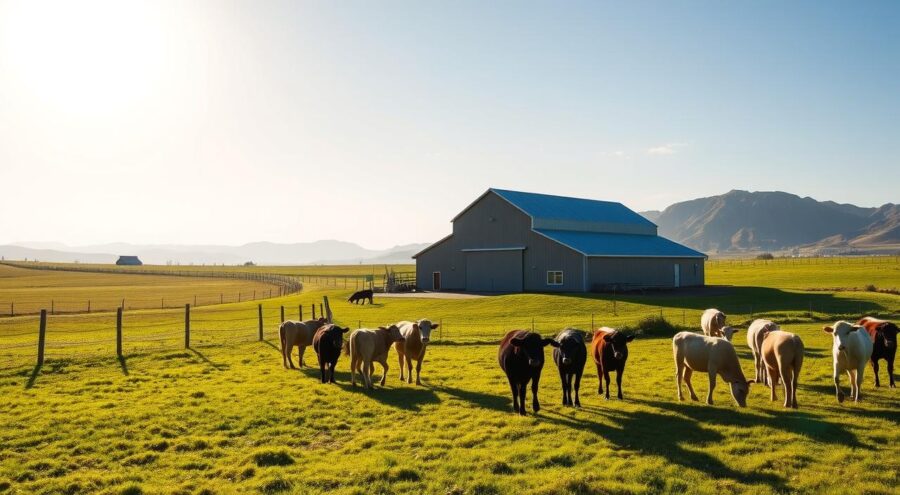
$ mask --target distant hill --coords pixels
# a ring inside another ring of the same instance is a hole
[[[238,246],[204,245],[136,245],[124,243],[72,247],[57,243],[33,243],[25,242],[0,246],[0,256],[12,260],[26,259],[54,262],[114,263],[119,255],[136,255],[146,264],[240,264],[250,260],[257,264],[270,265],[385,263],[412,263],[411,256],[428,245],[418,244],[405,245],[383,250],[375,250],[364,248],[354,243],[334,240],[322,240],[313,242],[284,244],[267,242],[256,242]]]
[[[900,249],[900,204],[886,204],[877,208],[867,208],[798,196],[783,192],[751,192],[734,190],[725,194],[676,203],[661,211],[650,211],[641,213],[658,225],[660,234],[707,253],[729,253],[798,250],[804,254],[853,252],[895,252]]]

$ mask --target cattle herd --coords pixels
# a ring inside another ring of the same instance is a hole
[[[772,401],[777,400],[776,389],[780,382],[784,389],[784,408],[798,408],[796,392],[804,355],[804,344],[798,335],[781,330],[777,323],[763,319],[753,321],[747,331],[747,343],[754,361],[755,376],[749,381],[743,373],[732,338],[738,330],[725,324],[726,314],[716,309],[707,309],[701,317],[702,333],[680,332],[672,338],[678,400],[683,400],[682,382],[687,385],[691,400],[699,400],[691,384],[692,372],[706,373],[709,381],[706,402],[713,404],[713,392],[718,377],[729,384],[732,397],[740,407],[745,407],[750,383],[760,383],[770,387]],[[628,345],[636,336],[612,328],[602,327],[589,334],[581,330],[567,328],[551,339],[527,330],[511,330],[500,341],[498,356],[499,366],[506,374],[512,394],[514,412],[526,415],[526,388],[531,384],[533,412],[539,411],[538,390],[546,346],[553,346],[553,360],[558,369],[563,391],[562,405],[580,407],[579,391],[582,376],[589,354],[598,368],[598,393],[610,397],[610,374],[615,372],[618,399],[623,399],[622,378],[628,357]],[[304,367],[303,355],[306,347],[312,346],[318,357],[322,383],[334,382],[335,365],[342,352],[350,356],[351,384],[355,386],[358,373],[366,389],[373,389],[374,363],[380,363],[383,369],[380,385],[384,386],[388,369],[387,359],[390,348],[394,347],[399,359],[400,379],[412,383],[414,361],[417,385],[421,385],[420,372],[431,332],[439,326],[429,320],[403,321],[374,329],[363,328],[352,331],[345,342],[342,335],[350,331],[321,319],[281,323],[279,330],[284,368],[295,368],[290,354],[295,346],[299,348],[299,366]],[[843,403],[845,396],[840,386],[840,375],[846,371],[849,377],[851,398],[859,402],[865,364],[870,362],[875,376],[875,387],[880,386],[878,360],[886,360],[890,388],[894,388],[893,364],[896,352],[898,327],[895,323],[865,316],[855,324],[839,321],[822,329],[832,336],[833,377],[837,400]]]

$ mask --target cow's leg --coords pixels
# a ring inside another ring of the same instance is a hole
[[[368,381],[369,387],[370,389],[374,389],[374,382],[373,380],[375,368],[374,361],[369,361],[368,368]]]
[[[835,387],[836,393],[836,397],[839,403],[841,403],[844,401],[845,397],[840,387],[840,374],[841,372],[835,363],[833,374],[833,380]]]
[[[606,386],[605,395],[605,399],[609,401],[610,395],[610,370],[604,369],[603,378],[605,382],[605,388]]]
[[[404,373],[404,356],[402,353],[398,352],[398,359],[400,375],[400,378],[399,378],[401,382],[405,380]]]
[[[519,406],[519,414],[523,416],[526,415],[526,410],[525,406],[527,385],[527,381],[522,381],[518,384]]]
[[[533,400],[533,409],[536,414],[540,410],[540,406],[538,398],[538,390],[539,384],[540,374],[535,374],[532,379],[531,384]],[[524,397],[524,390],[523,392],[523,399]]]
[[[293,348],[293,342],[289,337],[286,341],[285,353],[287,360],[290,369],[295,369],[291,356]]]
[[[413,370],[412,359],[411,357],[407,355],[406,357],[407,377],[407,383],[412,383],[413,379]]]
[[[864,375],[865,364],[862,364],[856,372],[854,377],[856,385],[855,397],[854,398],[856,402],[861,402],[861,388],[863,383]]]
[[[770,378],[769,384],[770,390],[770,401],[776,401],[777,399],[776,387],[777,383],[777,375],[775,374],[779,372],[773,368],[766,366],[768,375]]]
[[[676,379],[677,395],[679,402],[684,400],[682,389],[682,379],[684,371],[684,365],[676,359]]]
[[[304,355],[306,346],[302,343],[298,345],[299,364],[299,368],[303,368],[305,366],[304,361]]]
[[[690,395],[691,401],[700,401],[694,390],[692,386],[691,378],[692,378],[693,371],[690,367],[685,366],[683,370],[684,380]]]
[[[598,395],[602,395],[603,393],[603,382],[602,378],[603,374],[603,368],[601,364],[597,362],[596,368],[597,366],[598,384]]]
[[[579,394],[580,388],[580,383],[583,371],[583,369],[577,369],[575,375],[575,379],[574,390],[575,394],[574,405],[576,407],[581,407]]]
[[[575,377],[573,373],[566,373],[566,396],[568,400],[568,406],[574,406],[573,395],[573,381]]]
[[[356,385],[356,372],[358,364],[358,361],[355,356],[351,356],[350,370],[351,372],[351,385],[354,386]]]
[[[621,388],[622,379],[624,372],[624,365],[618,369],[616,374],[617,394],[617,398],[621,400],[623,399],[622,386]]]
[[[784,389],[785,398],[784,407],[790,409],[793,405],[793,375],[794,373],[792,364],[779,362],[779,373]]]
[[[384,360],[380,362],[384,370],[380,382],[381,387],[385,386],[388,369],[387,359],[385,358]],[[373,368],[374,370],[374,365]]]
[[[421,385],[420,376],[422,364],[424,357],[425,356],[420,355],[416,362],[416,385]]]
[[[855,401],[857,400],[857,396],[858,394],[856,388],[856,378],[858,374],[855,370],[847,370],[848,375],[850,383],[850,398]]]
[[[507,375],[508,380],[512,394],[513,398],[513,402],[514,412],[517,413],[519,412],[518,397],[518,389],[517,385],[509,375]]]
[[[874,381],[875,387],[880,387],[879,372],[879,364],[877,360],[878,359],[872,358],[871,361],[874,377]]]
[[[319,359],[320,375],[321,383],[327,383],[326,370],[326,361],[323,359]]]
[[[713,393],[716,383],[716,378],[717,368],[714,366],[709,366],[708,368],[709,388],[706,403],[712,406],[713,402]]]
[[[894,375],[894,360],[895,356],[888,355],[887,360],[887,368],[889,383],[890,388],[896,388],[895,384]]]
[[[559,368],[558,370],[560,378],[562,391],[562,406],[570,405],[569,404],[567,393],[567,376],[563,369]]]

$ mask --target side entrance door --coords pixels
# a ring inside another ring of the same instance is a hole
[[[433,287],[432,287],[434,291],[438,291],[441,290],[441,273],[439,272],[433,272],[433,278],[432,283]]]
[[[674,287],[679,289],[680,285],[680,265],[676,263],[674,266]]]

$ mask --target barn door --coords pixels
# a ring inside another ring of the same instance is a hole
[[[680,265],[676,263],[674,266],[674,287],[679,289],[680,285]]]
[[[437,291],[441,290],[441,273],[439,272],[433,272],[433,291]]]

